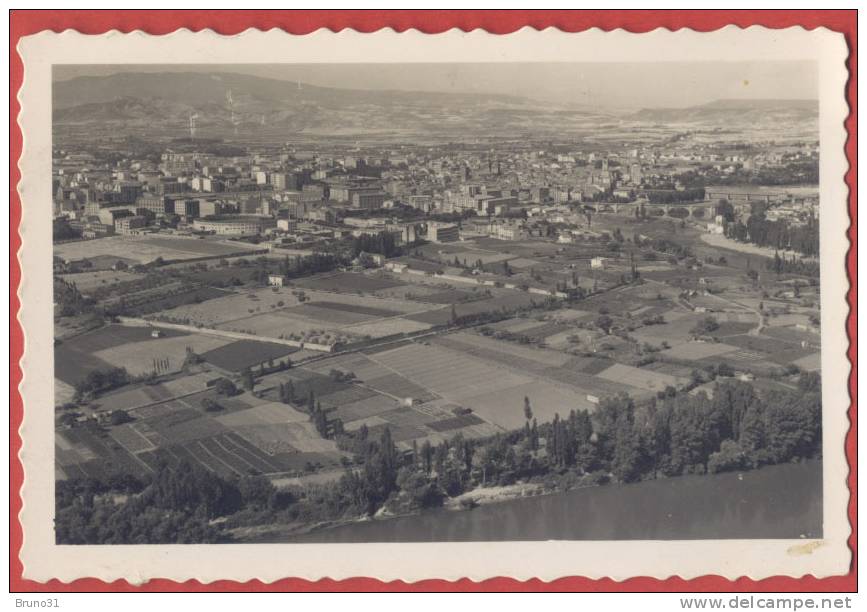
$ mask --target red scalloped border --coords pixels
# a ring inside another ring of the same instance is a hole
[[[857,592],[857,10],[597,10],[579,11],[557,10],[209,10],[12,10],[10,14],[10,425],[10,592],[254,592],[258,591],[373,592],[381,591],[420,592],[537,591],[634,592],[725,592],[748,591],[809,592]],[[850,76],[846,91],[850,112],[845,124],[847,131],[846,155],[850,165],[845,177],[849,189],[850,247],[846,260],[850,284],[847,329],[850,340],[848,356],[852,366],[849,382],[851,427],[844,442],[850,469],[848,484],[851,492],[848,513],[852,530],[848,543],[854,555],[848,575],[818,579],[814,577],[774,577],[758,581],[742,578],[732,581],[716,575],[693,579],[637,577],[622,581],[568,577],[548,582],[538,580],[520,581],[503,577],[477,582],[466,579],[457,581],[427,580],[411,583],[363,578],[310,581],[290,577],[268,584],[257,581],[178,582],[159,578],[137,586],[124,581],[106,582],[91,577],[68,583],[53,580],[43,583],[25,579],[19,556],[24,535],[18,518],[22,505],[20,490],[24,475],[18,455],[22,442],[18,431],[23,415],[23,401],[17,387],[23,377],[19,362],[23,352],[24,336],[16,315],[21,307],[17,294],[22,272],[16,255],[20,245],[21,202],[16,188],[21,176],[17,164],[22,148],[22,134],[16,120],[21,107],[16,97],[25,71],[16,47],[20,38],[43,30],[73,29],[85,34],[100,34],[114,29],[126,32],[139,29],[151,34],[165,34],[184,27],[196,31],[209,28],[221,34],[237,34],[248,28],[268,29],[277,28],[293,34],[304,34],[323,27],[336,31],[346,28],[369,32],[388,27],[401,31],[414,28],[426,33],[439,33],[455,27],[467,31],[478,28],[501,35],[528,26],[538,29],[553,27],[572,33],[596,27],[606,30],[621,28],[633,32],[645,32],[660,27],[671,29],[689,28],[699,31],[715,30],[728,25],[780,28],[799,25],[809,29],[823,27],[844,34],[850,51],[847,63]]]

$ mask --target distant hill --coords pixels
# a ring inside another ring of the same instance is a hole
[[[774,121],[781,122],[804,121],[816,121],[818,117],[818,100],[754,99],[721,99],[702,105],[685,108],[647,108],[639,110],[628,117],[629,120],[647,122],[719,124],[726,125]]]
[[[53,104],[55,109],[91,103],[106,102],[128,97],[144,99],[156,97],[195,107],[211,104],[226,105],[226,93],[230,91],[237,106],[284,107],[290,104],[305,103],[319,104],[327,108],[335,108],[362,103],[367,104],[389,105],[413,103],[450,104],[484,103],[525,104],[527,100],[519,97],[496,94],[463,94],[390,90],[366,90],[319,87],[302,83],[233,73],[121,73],[107,76],[81,77],[55,83],[53,89]]]
[[[431,132],[459,134],[492,132],[498,135],[557,130],[592,123],[598,115],[581,110],[567,109],[520,97],[498,94],[419,92],[392,90],[366,90],[319,87],[302,83],[229,73],[128,73],[96,77],[82,77],[55,83],[53,89],[53,118],[56,127],[108,123],[117,131],[149,129],[170,131],[187,130],[190,115],[196,114],[196,124],[201,134],[224,136],[236,127],[248,133],[252,130],[279,129],[308,134],[345,134]]]

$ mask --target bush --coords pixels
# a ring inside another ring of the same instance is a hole
[[[205,411],[210,412],[219,412],[224,408],[214,400],[209,398],[205,398],[200,402]]]
[[[112,425],[117,426],[130,422],[134,419],[125,411],[121,410],[113,410],[110,415],[110,421]]]
[[[749,457],[740,445],[736,442],[732,440],[726,440],[722,442],[720,450],[710,455],[708,461],[708,472],[715,473],[748,469],[751,467],[751,462]]]
[[[218,379],[214,386],[215,389],[218,394],[229,397],[232,396],[237,395],[239,392],[235,384],[230,380],[224,377],[219,379]]]

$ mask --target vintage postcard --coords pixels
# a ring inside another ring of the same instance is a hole
[[[20,321],[23,331],[22,561],[25,579],[186,580],[374,577],[384,580],[665,576],[834,576],[850,570],[847,470],[843,444],[848,427],[847,282],[846,41],[831,30],[730,28],[710,32],[521,30],[512,34],[327,31],[294,36],[275,29],[228,36],[184,30],[171,34],[44,32],[21,39],[21,247]]]

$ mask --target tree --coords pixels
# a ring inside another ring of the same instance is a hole
[[[224,377],[220,377],[215,383],[214,387],[217,393],[224,396],[232,396],[237,394],[238,390],[235,384],[230,380]]]
[[[719,329],[719,324],[715,318],[711,316],[707,316],[702,319],[692,328],[691,333],[696,336],[707,335],[712,333]]]
[[[252,370],[248,367],[241,372],[242,381],[241,379],[243,388],[248,391],[252,391],[255,385],[255,381]]]
[[[110,415],[110,421],[112,425],[116,426],[124,424],[133,421],[132,417],[124,410],[113,410]]]
[[[605,332],[606,335],[610,334],[613,323],[613,320],[607,315],[602,314],[595,321],[596,326],[600,329]]]
[[[533,417],[533,413],[529,399],[526,395],[524,398],[524,406],[523,410],[526,421],[530,421]]]
[[[208,412],[218,412],[222,410],[222,406],[214,400],[210,398],[204,398],[201,400],[201,404],[204,410]]]

